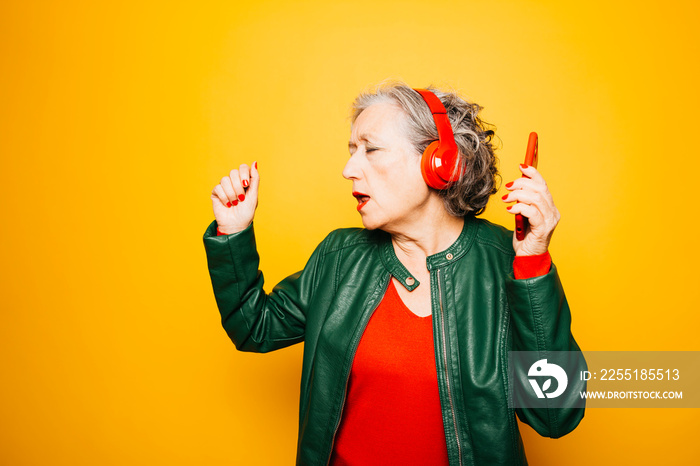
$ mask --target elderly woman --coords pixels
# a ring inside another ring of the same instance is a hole
[[[477,217],[495,192],[496,162],[491,141],[493,134],[477,115],[482,108],[453,94],[431,89],[418,91],[397,83],[361,95],[354,101],[348,161],[342,175],[352,182],[352,190],[364,227],[333,230],[315,249],[304,269],[284,279],[268,294],[264,290],[253,226],[260,176],[256,163],[229,172],[211,194],[215,219],[203,235],[210,274],[224,329],[240,351],[267,352],[304,341],[299,418],[297,465],[368,465],[372,464],[459,465],[527,464],[515,415],[544,436],[557,438],[573,430],[584,416],[583,408],[510,408],[507,365],[508,351],[580,351],[570,331],[570,311],[547,247],[560,217],[542,176],[533,166],[520,166],[524,176],[506,185],[508,210],[530,219],[526,236],[520,242],[511,231]]]

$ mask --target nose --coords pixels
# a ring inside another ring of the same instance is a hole
[[[344,168],[342,173],[343,177],[349,180],[358,179],[360,172],[356,159],[355,155],[352,155],[348,160]]]

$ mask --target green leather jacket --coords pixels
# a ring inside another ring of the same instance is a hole
[[[437,375],[450,465],[523,465],[527,462],[515,415],[543,436],[556,438],[571,432],[584,416],[584,409],[514,409],[508,407],[507,367],[508,351],[580,351],[570,331],[571,314],[554,264],[547,275],[516,281],[512,271],[513,258],[512,231],[469,215],[460,236],[448,249],[427,258],[430,280]],[[209,270],[223,327],[239,351],[267,352],[304,341],[297,457],[298,465],[328,465],[343,410],[350,369],[359,340],[369,319],[385,292],[392,274],[410,290],[420,285],[396,257],[389,234],[380,230],[348,228],[334,230],[317,246],[303,270],[287,277],[266,295],[252,223],[246,230],[230,235],[217,236],[215,220],[203,234]]]

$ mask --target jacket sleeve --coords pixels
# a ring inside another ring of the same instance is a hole
[[[220,312],[222,325],[238,350],[264,353],[304,341],[306,317],[310,301],[315,288],[316,276],[325,240],[317,247],[303,270],[289,276],[277,284],[270,294],[265,293],[263,273],[259,269],[259,257],[256,246],[253,223],[244,230],[234,234],[217,236],[217,222],[213,221],[208,227],[203,238],[207,256],[208,268],[217,305]]]
[[[513,323],[513,351],[523,351],[538,352],[541,358],[546,358],[548,352],[573,352],[569,359],[576,365],[573,372],[578,375],[578,371],[587,369],[585,360],[571,332],[571,313],[555,265],[552,264],[549,272],[545,275],[533,278],[517,280],[512,275],[507,278],[506,286]],[[578,405],[583,407],[533,408],[516,408],[516,413],[520,420],[529,425],[542,436],[554,438],[558,438],[570,432],[580,423],[585,411],[585,400],[581,400],[579,393],[586,391],[586,382],[576,377],[569,377],[567,389],[562,397],[567,397],[566,406]],[[565,400],[559,399],[559,403]]]

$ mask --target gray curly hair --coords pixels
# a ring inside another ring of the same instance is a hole
[[[495,134],[490,125],[479,118],[478,114],[484,108],[477,104],[466,101],[453,92],[446,92],[432,87],[428,87],[441,101],[446,109],[460,153],[459,180],[453,183],[446,189],[437,191],[443,200],[447,212],[454,216],[478,215],[483,212],[491,195],[497,192],[496,180],[499,176],[497,166],[497,161],[491,141]],[[437,128],[429,108],[426,103],[416,91],[402,82],[393,82],[379,85],[374,89],[361,93],[352,104],[351,122],[354,123],[360,113],[373,104],[389,101],[397,105],[407,114],[408,138],[418,153],[422,154],[431,142],[438,140]]]

